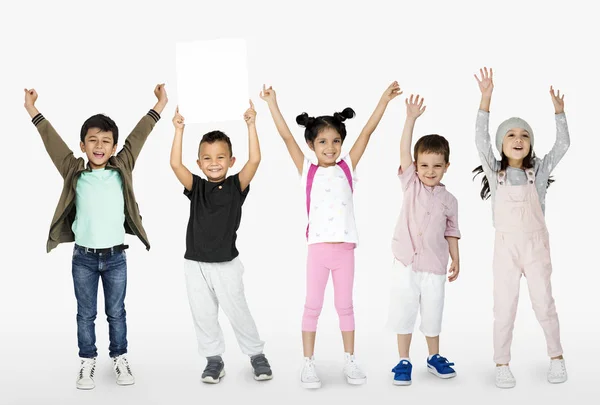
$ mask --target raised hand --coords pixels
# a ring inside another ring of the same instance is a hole
[[[254,104],[253,104],[252,100],[249,100],[250,105],[250,109],[249,107],[244,114],[244,119],[246,122],[248,126],[255,124],[256,112],[254,108]]]
[[[426,108],[424,105],[423,107],[424,99],[418,95],[415,97],[411,94],[410,98],[408,98],[404,101],[407,107],[407,118],[415,119],[422,115]]]
[[[550,92],[555,109],[555,114],[559,114],[564,112],[564,93],[561,97],[560,90],[555,91],[551,85],[550,90]]]
[[[25,95],[25,101],[24,105],[26,108],[29,107],[33,107],[38,97],[38,95],[35,89],[24,89]]]
[[[165,104],[167,103],[168,99],[164,83],[160,84],[157,84],[154,90],[154,93],[157,98],[159,102],[163,102]]]
[[[263,83],[263,89],[259,94],[261,98],[262,99],[268,103],[276,102],[276,94],[271,85],[268,89]]]
[[[478,83],[481,92],[483,96],[491,97],[493,89],[493,71],[490,67],[489,72],[486,66],[482,69],[480,69],[480,78],[475,73],[474,76]]]
[[[383,94],[382,96],[382,100],[386,102],[388,102],[392,100],[396,97],[402,94],[403,92],[400,88],[400,87],[397,81],[395,81],[391,84],[390,84]]]
[[[185,126],[184,120],[185,120],[183,116],[179,113],[178,106],[176,108],[175,114],[172,121],[175,128],[178,129],[183,129]]]

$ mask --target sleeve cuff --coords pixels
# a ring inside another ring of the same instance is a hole
[[[152,109],[151,108],[147,114],[148,115],[155,121],[155,123],[159,121],[161,117],[159,113]]]
[[[459,231],[457,230],[450,230],[452,231],[447,231],[444,236],[447,237],[454,237],[458,239],[462,238],[461,237],[461,235]]]
[[[38,113],[37,115],[32,118],[32,123],[36,126],[45,119],[41,113]]]

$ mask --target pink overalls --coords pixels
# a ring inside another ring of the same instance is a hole
[[[498,179],[495,200],[494,219],[496,232],[493,269],[494,291],[494,361],[498,364],[508,364],[510,360],[510,350],[517,307],[521,275],[526,277],[531,301],[536,316],[545,334],[548,355],[552,357],[563,355],[560,340],[559,323],[551,288],[551,274],[552,270],[549,246],[549,237],[535,185],[534,169],[526,169],[527,185],[512,186],[506,184],[506,174],[503,170],[497,173]]]

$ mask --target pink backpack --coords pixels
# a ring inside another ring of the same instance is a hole
[[[318,166],[311,163],[307,174],[306,189],[306,196],[307,216],[310,212],[310,208],[311,194],[314,177],[318,168]],[[349,183],[352,193],[353,189],[352,177],[350,169],[345,161],[341,159],[337,164],[343,171]],[[309,227],[307,224],[306,236],[308,240]]]

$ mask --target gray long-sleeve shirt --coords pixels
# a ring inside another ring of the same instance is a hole
[[[555,114],[556,128],[557,132],[556,136],[556,140],[550,152],[541,159],[537,157],[534,159],[535,185],[537,190],[542,210],[545,213],[545,198],[549,176],[568,149],[570,144],[570,138],[565,113]],[[484,172],[488,180],[490,187],[493,213],[495,202],[495,196],[497,185],[497,174],[501,167],[501,162],[497,160],[493,152],[491,139],[489,132],[489,112],[479,110],[477,115],[476,126],[476,144]],[[506,179],[507,185],[523,185],[527,183],[527,176],[524,170],[510,167],[506,167]]]

